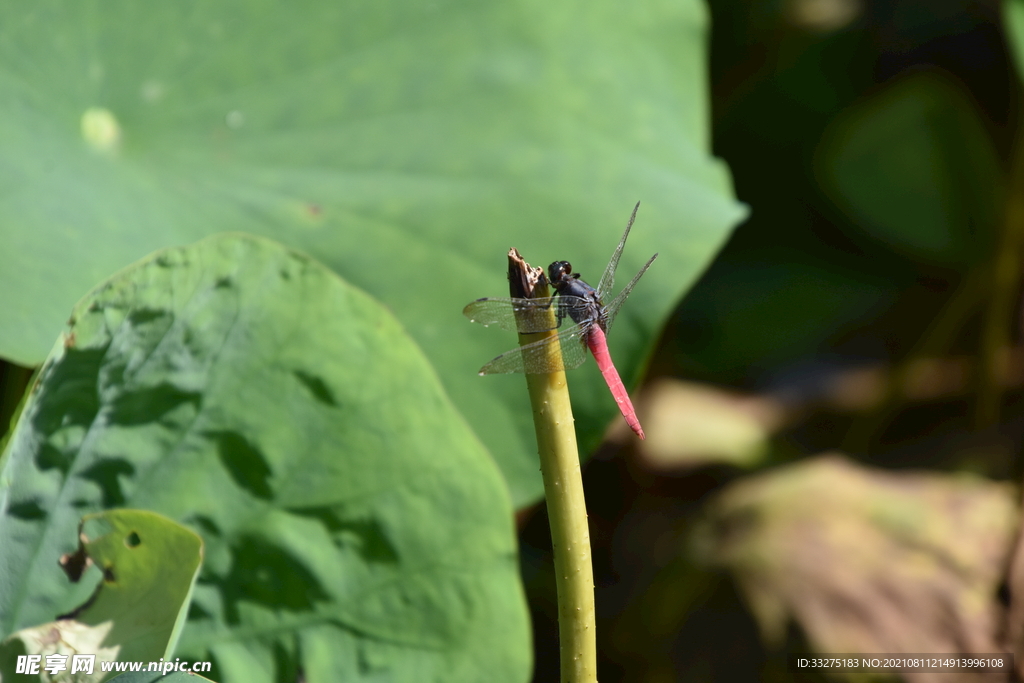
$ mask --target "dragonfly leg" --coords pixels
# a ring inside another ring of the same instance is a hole
[[[560,327],[565,318],[570,317],[569,313],[565,305],[561,304],[556,307],[556,327]]]

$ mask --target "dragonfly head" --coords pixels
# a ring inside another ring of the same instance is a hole
[[[573,274],[570,262],[566,261],[556,261],[549,265],[548,271],[550,283],[557,289],[563,284],[575,279],[579,279],[579,274]]]

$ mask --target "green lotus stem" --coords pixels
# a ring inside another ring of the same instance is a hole
[[[569,394],[564,370],[549,373],[526,375],[538,444],[552,539],[558,603],[561,683],[596,683],[596,632],[594,602],[594,585],[589,530],[578,450]],[[549,296],[549,289],[540,269],[531,269],[513,249],[509,255],[509,273],[510,289],[513,297],[536,298]],[[550,312],[552,329],[545,332],[519,335],[521,346],[556,334],[554,308]],[[560,366],[561,351],[556,341],[548,347],[554,368]]]

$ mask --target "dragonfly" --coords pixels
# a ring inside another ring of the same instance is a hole
[[[467,305],[463,312],[470,321],[526,334],[561,328],[558,334],[517,348],[499,355],[480,369],[479,375],[514,373],[541,374],[577,368],[586,360],[588,349],[593,356],[627,424],[643,440],[645,436],[630,399],[608,351],[606,336],[622,305],[642,276],[659,255],[655,253],[618,295],[607,304],[603,303],[612,289],[618,264],[639,206],[639,201],[634,208],[623,235],[610,260],[596,289],[585,282],[568,261],[554,261],[548,268],[548,280],[557,293],[554,297],[528,298],[481,298]],[[561,353],[550,353],[550,346],[556,343],[560,345]],[[551,309],[555,313],[555,328],[551,326]]]

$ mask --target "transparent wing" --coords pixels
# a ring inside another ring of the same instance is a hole
[[[558,335],[511,350],[498,356],[481,368],[479,375],[516,373],[541,374],[563,370],[569,370],[580,366],[587,358],[587,351],[581,339],[585,327],[575,323],[561,331]],[[561,347],[561,355],[550,353],[550,347],[557,340]]]
[[[557,310],[563,310],[567,306],[579,305],[582,300],[578,297],[550,297],[533,299],[511,298],[485,298],[472,302],[464,308],[463,314],[472,321],[486,326],[495,325],[503,329],[525,333],[534,333],[553,329],[550,323],[549,310],[553,304]],[[517,325],[517,312],[521,320],[522,330]],[[556,318],[555,328],[559,326],[560,319]]]
[[[656,252],[618,295],[605,308],[606,324],[606,328],[610,329],[619,310],[626,299],[641,277],[647,270],[658,256]]]
[[[611,259],[602,276],[597,288],[598,295],[603,300],[606,295],[609,294],[614,284],[615,272],[631,228],[635,219],[640,203],[638,201],[631,215],[623,235],[613,254]]]

